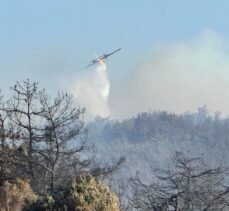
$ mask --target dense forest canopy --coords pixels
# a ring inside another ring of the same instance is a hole
[[[38,83],[28,81],[18,82],[11,89],[13,93],[12,97],[7,100],[1,97],[0,118],[1,127],[0,134],[0,193],[2,198],[0,206],[1,210],[10,208],[14,210],[57,210],[61,208],[69,210],[87,209],[98,210],[176,210],[180,209],[187,210],[199,209],[208,210],[220,207],[222,211],[227,209],[229,205],[228,165],[229,157],[227,150],[229,146],[229,118],[220,116],[220,111],[213,114],[208,113],[207,106],[200,107],[195,113],[176,114],[164,111],[144,112],[128,119],[119,120],[97,117],[91,122],[84,122],[83,116],[86,109],[75,108],[73,97],[67,93],[59,93],[52,99],[45,90],[39,89]]]
[[[124,166],[115,175],[113,179],[117,181],[115,185],[120,184],[126,187],[128,182],[128,178],[136,175],[136,171],[143,182],[149,183],[154,182],[154,178],[152,169],[159,168],[165,169],[172,165],[173,156],[178,152],[182,152],[189,159],[196,157],[203,159],[210,167],[215,168],[219,166],[227,166],[229,161],[228,151],[229,143],[229,118],[225,117],[221,117],[220,112],[216,112],[212,115],[208,110],[206,105],[197,109],[197,112],[178,114],[164,111],[146,112],[140,113],[135,116],[128,119],[120,120],[104,119],[99,117],[89,124],[89,141],[96,144],[99,159],[103,162],[106,163],[123,155],[126,159]],[[131,191],[127,187],[128,191],[124,195],[129,199]]]

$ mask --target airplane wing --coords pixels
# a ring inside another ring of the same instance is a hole
[[[120,48],[108,54],[106,54],[105,53],[104,58],[106,58],[110,56],[120,50],[122,49]]]
[[[92,61],[91,63],[81,69],[85,69],[99,62],[97,61]]]

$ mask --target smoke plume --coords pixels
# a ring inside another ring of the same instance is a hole
[[[207,105],[208,109],[212,112],[219,110],[225,115],[229,114],[229,49],[226,42],[218,33],[209,30],[205,30],[198,38],[192,40],[188,40],[160,46],[156,49],[140,64],[134,69],[130,70],[126,77],[115,92],[115,95],[113,89],[110,98],[110,107],[115,116],[121,118],[130,116],[139,112],[154,110],[165,110],[180,113],[188,111],[196,111],[199,106]]]
[[[86,119],[90,119],[98,115],[102,117],[106,117],[110,115],[110,111],[108,105],[108,100],[110,87],[110,83],[107,75],[106,66],[105,64],[101,64],[103,65],[98,65],[94,71],[87,70],[83,73],[87,73],[84,76],[80,75],[76,78],[78,78],[74,83],[72,89],[74,96],[81,106],[84,106],[86,109]]]

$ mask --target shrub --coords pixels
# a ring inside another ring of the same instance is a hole
[[[32,190],[30,186],[28,181],[19,179],[18,178],[13,182],[4,181],[2,186],[0,186],[0,210],[3,211],[20,211],[24,205],[25,206],[26,206],[36,200],[37,197],[36,196]]]
[[[28,206],[23,207],[22,211],[58,211],[56,210],[60,211],[63,211],[63,208],[62,210],[57,207],[55,209],[55,201],[52,196],[48,195],[44,196],[39,196],[36,201]]]
[[[119,207],[118,200],[115,194],[114,194],[102,183],[93,177],[89,175],[82,175],[84,176],[79,176],[74,179],[62,192],[55,195],[53,197],[49,196],[38,199],[35,203],[25,210],[34,211],[51,211],[49,210],[56,211],[119,211]]]
[[[65,192],[63,196],[63,198],[62,205],[63,205],[69,209],[67,210],[88,211],[117,211],[119,210],[118,205],[118,200],[116,196],[103,184],[99,181],[93,177],[88,175],[83,175],[85,176],[80,176],[75,178]]]

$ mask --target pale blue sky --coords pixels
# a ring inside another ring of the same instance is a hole
[[[207,0],[145,0],[141,1],[137,0],[117,0],[113,1],[101,0],[94,1],[90,0],[70,0],[66,1],[56,0],[42,0],[38,1],[24,0],[9,0],[0,2],[0,55],[4,57],[20,54],[26,50],[41,47],[46,47],[59,44],[61,48],[72,49],[77,48],[76,52],[82,57],[86,54],[90,59],[90,53],[98,52],[101,53],[121,46],[127,52],[130,58],[133,54],[141,55],[146,50],[152,47],[159,42],[167,42],[192,38],[206,28],[209,28],[217,31],[225,36],[229,36],[229,28],[226,26],[229,18],[229,1],[225,0],[219,0],[215,1]]]
[[[226,0],[219,0],[215,1],[203,0],[145,0],[141,1],[137,0],[129,0],[123,1],[119,0],[113,1],[102,0],[94,1],[84,0],[80,1],[74,0],[63,1],[57,0],[42,0],[38,1],[24,0],[9,0],[0,2],[1,38],[1,45],[6,49],[30,47],[35,43],[42,44],[53,39],[59,42],[65,42],[68,40],[94,50],[101,48],[109,48],[109,45],[126,45],[123,47],[130,47],[137,50],[158,41],[181,39],[195,35],[203,28],[209,27],[218,30],[227,35],[229,31],[226,25],[229,12],[229,2]]]
[[[124,74],[133,68],[155,47],[161,44],[180,42],[198,37],[201,32],[206,29],[212,30],[218,33],[228,42],[229,32],[228,22],[229,18],[229,0],[130,0],[81,0],[68,0],[64,1],[60,0],[41,0],[37,1],[27,0],[7,0],[0,2],[0,65],[1,83],[0,87],[4,90],[15,83],[16,80],[20,80],[28,78],[39,81],[47,89],[54,90],[59,88],[59,80],[63,77],[69,78],[82,67],[88,63],[95,53],[100,54],[112,51],[117,48],[122,47],[123,51],[114,56],[107,63],[112,87],[118,86],[118,81]]]

